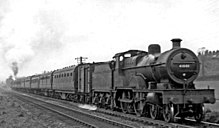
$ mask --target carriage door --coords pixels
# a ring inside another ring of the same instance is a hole
[[[83,66],[80,66],[78,69],[78,92],[83,92],[84,88],[83,89],[84,81],[84,74],[83,69],[84,71]]]
[[[84,65],[79,68],[79,72],[78,76],[79,75],[78,79],[79,85],[78,91],[81,92],[89,93],[90,91],[90,69],[89,65]]]
[[[85,93],[89,93],[90,91],[90,67],[88,64],[84,69],[84,74],[85,72],[84,77],[85,75],[84,84],[84,91]]]

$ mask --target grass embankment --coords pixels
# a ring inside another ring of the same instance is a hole
[[[212,112],[209,108],[208,110],[207,108],[204,121],[215,123],[219,123],[219,112],[213,111]]]

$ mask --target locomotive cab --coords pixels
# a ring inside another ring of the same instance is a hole
[[[132,60],[127,60],[133,57],[139,55],[137,56],[142,56],[148,54],[147,52],[139,50],[129,50],[129,51],[118,53],[112,58],[116,61],[116,63],[115,68],[121,71],[124,67],[127,67],[127,64],[133,64],[134,67],[136,65],[130,61]],[[125,62],[125,61],[129,61],[130,62]]]

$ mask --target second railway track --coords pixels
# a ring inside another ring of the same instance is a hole
[[[55,102],[44,100],[39,98],[35,98],[31,96],[23,94],[21,94],[15,93],[17,94],[12,94],[15,95],[19,99],[26,102],[30,102],[32,104],[39,106],[43,108],[59,114],[70,119],[79,124],[81,124],[82,127],[101,128],[118,128],[133,128],[136,126],[133,126],[123,123],[112,120],[102,117],[84,112],[77,109],[69,108],[65,106],[58,104]]]

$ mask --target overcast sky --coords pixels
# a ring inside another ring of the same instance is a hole
[[[6,78],[12,73],[11,66],[12,62],[17,62],[19,67],[18,76],[25,76],[43,72],[71,65],[76,64],[75,58],[81,56],[89,57],[87,62],[105,61],[110,60],[115,53],[133,49],[147,50],[148,45],[152,43],[157,43],[161,45],[163,51],[167,50],[171,48],[171,44],[170,40],[177,37],[182,39],[182,46],[190,49],[197,53],[198,49],[202,47],[211,50],[215,50],[219,49],[219,0],[127,0],[0,0],[0,77],[0,81]]]

